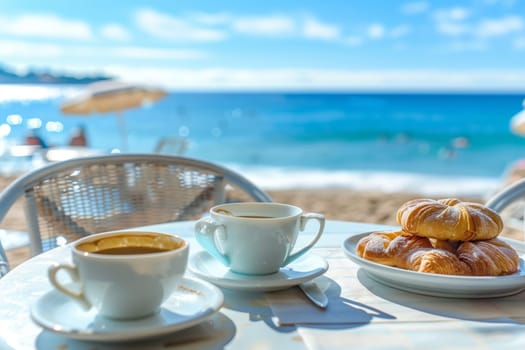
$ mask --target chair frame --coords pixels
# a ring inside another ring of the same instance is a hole
[[[511,204],[521,198],[525,198],[525,179],[522,179],[505,188],[496,194],[486,202],[485,206],[497,212],[501,212]]]
[[[4,276],[10,269],[9,263],[4,249],[2,244],[0,241],[0,278]]]
[[[243,176],[233,170],[205,161],[185,157],[154,154],[117,154],[76,158],[50,164],[26,173],[13,182],[0,193],[0,223],[14,203],[21,197],[25,197],[25,215],[30,236],[30,247],[32,255],[42,252],[42,242],[38,219],[38,213],[33,188],[47,178],[52,178],[55,174],[80,167],[101,164],[147,163],[162,164],[193,168],[204,171],[215,173],[221,176],[219,185],[213,187],[214,203],[218,204],[225,201],[225,187],[228,183],[234,185],[255,201],[266,202],[272,201],[271,197]]]

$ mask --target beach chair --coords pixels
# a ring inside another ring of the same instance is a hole
[[[523,232],[525,228],[524,223],[525,183],[525,179],[521,179],[507,186],[490,198],[485,204],[488,207],[499,213],[503,214],[507,211],[506,215],[502,215],[505,224],[514,229]],[[523,237],[525,238],[525,233]]]
[[[175,156],[148,154],[115,154],[109,155],[78,158],[54,163],[32,171],[18,178],[0,194],[0,221],[19,197],[25,198],[25,214],[29,230],[31,254],[34,255],[90,234],[173,221],[197,219],[212,206],[223,202],[242,201],[271,201],[270,197],[254,184],[238,173],[218,165],[194,159]]]
[[[0,278],[4,276],[9,270],[9,265],[7,257],[2,244],[0,241]]]

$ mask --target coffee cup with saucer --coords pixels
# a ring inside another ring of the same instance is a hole
[[[72,263],[56,263],[48,269],[48,278],[54,288],[38,299],[31,307],[31,316],[34,322],[46,329],[74,339],[105,341],[118,341],[156,336],[188,327],[202,321],[220,309],[223,302],[223,295],[218,288],[207,282],[185,276],[187,266],[189,247],[188,241],[175,235],[153,232],[120,231],[91,235],[70,244]]]
[[[59,291],[76,301],[87,310],[94,307],[101,316],[118,319],[129,319],[138,318],[153,314],[175,289],[185,273],[188,258],[189,246],[185,240],[177,236],[151,232],[110,232],[86,237],[76,242],[72,247],[73,264],[57,263],[49,268],[48,275],[51,284]],[[57,277],[60,271],[67,272],[73,281],[80,284],[80,288],[73,290]]]
[[[301,208],[288,204],[269,202],[255,202],[253,203],[231,203],[218,205],[210,209],[210,215],[199,220],[195,225],[196,240],[204,250],[193,255],[190,259],[188,267],[192,273],[217,285],[228,288],[248,290],[274,290],[286,288],[316,277],[325,272],[328,266],[324,259],[313,254],[306,254],[320,238],[324,230],[325,218],[321,213],[304,213]],[[297,248],[298,235],[309,236],[305,231],[307,223],[314,220],[318,223],[316,231],[307,243]]]

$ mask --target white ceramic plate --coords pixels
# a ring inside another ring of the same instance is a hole
[[[326,272],[328,268],[328,264],[325,259],[316,255],[309,254],[299,258],[285,267],[281,268],[280,271],[274,274],[257,276],[253,275],[245,275],[232,272],[215,258],[205,251],[201,251],[190,257],[188,266],[190,271],[198,277],[208,281],[220,287],[237,290],[250,291],[274,291],[289,288],[312,279],[321,275]]]
[[[513,295],[525,290],[525,264],[524,260],[525,246],[523,242],[502,238],[507,243],[511,245],[520,254],[520,262],[519,271],[511,275],[490,277],[459,276],[423,273],[387,266],[364,259],[358,256],[356,252],[356,246],[359,240],[371,232],[348,237],[341,246],[348,257],[366,271],[367,275],[377,282],[399,289],[411,292],[433,296],[457,298],[486,298]]]
[[[223,303],[223,294],[218,288],[207,282],[185,277],[183,281],[179,287],[162,306],[158,313],[149,317],[125,321],[114,320],[99,316],[92,310],[86,312],[74,301],[54,289],[46,293],[31,306],[31,316],[34,322],[47,330],[69,338],[92,341],[121,342],[155,337],[175,332],[200,323],[219,310]]]

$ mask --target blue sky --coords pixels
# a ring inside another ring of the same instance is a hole
[[[161,84],[173,89],[210,90],[248,89],[261,90],[456,90],[525,91],[525,1],[513,0],[441,1],[348,0],[288,1],[214,1],[210,0],[86,1],[30,1],[0,0],[0,62],[23,72],[28,67],[45,68],[68,73],[106,73],[127,80]]]

